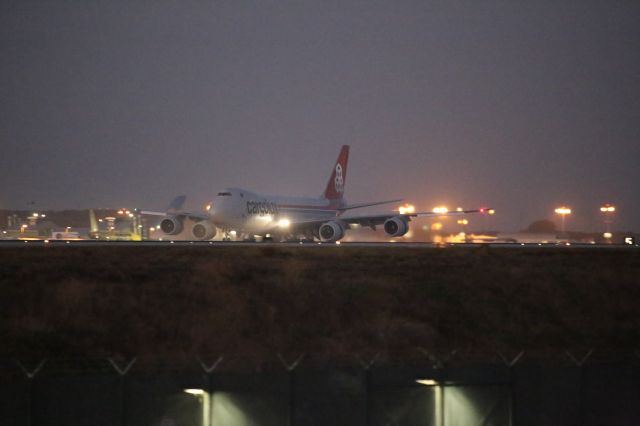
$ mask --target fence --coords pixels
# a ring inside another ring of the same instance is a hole
[[[438,359],[426,366],[380,366],[375,357],[352,368],[307,368],[302,358],[287,361],[281,356],[281,368],[263,372],[243,373],[225,371],[219,367],[225,362],[222,356],[211,363],[195,362],[192,370],[152,372],[139,368],[137,359],[117,362],[113,360],[45,360],[29,363],[7,360],[0,363],[0,424],[4,426],[81,426],[276,426],[346,425],[357,426],[410,425],[414,426],[535,425],[636,425],[640,416],[640,365],[632,359],[622,362],[592,362],[590,352],[579,358],[567,352],[564,362],[552,364],[521,362],[522,354],[495,364],[450,366]]]

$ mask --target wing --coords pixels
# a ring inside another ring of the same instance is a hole
[[[159,216],[170,217],[184,217],[197,220],[204,220],[209,219],[207,215],[203,213],[195,213],[182,210],[182,206],[183,206],[187,197],[183,195],[178,195],[180,196],[175,197],[168,206],[166,211],[162,212],[151,211],[145,210],[139,211],[140,214],[145,215]]]
[[[139,212],[140,214],[145,215],[159,216],[170,217],[184,217],[192,219],[201,220],[205,220],[210,218],[206,214],[200,213],[196,213],[179,210],[170,212],[162,212],[148,211],[144,210]]]
[[[378,225],[382,225],[385,221],[391,218],[397,217],[406,218],[409,222],[412,218],[421,217],[432,217],[455,216],[461,216],[469,214],[493,214],[494,210],[489,208],[481,208],[472,210],[454,211],[444,213],[424,212],[418,212],[403,214],[393,212],[389,213],[374,215],[344,216],[338,216],[329,218],[292,222],[289,225],[289,229],[293,232],[300,232],[305,230],[318,228],[323,224],[330,221],[335,221],[350,225],[359,225],[374,228]],[[277,228],[274,225],[274,230]]]

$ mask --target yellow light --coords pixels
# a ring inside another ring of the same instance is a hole
[[[206,206],[206,211],[210,211],[212,209],[213,205],[211,203]]]
[[[562,215],[567,215],[572,213],[571,209],[563,206],[555,209],[555,213]]]
[[[490,209],[488,212],[489,215],[493,215],[495,214],[495,210],[494,209]]]
[[[29,226],[27,224],[23,224],[22,226],[21,224],[21,228],[25,229],[26,228]]]
[[[204,393],[205,393],[203,389],[184,389],[184,392],[189,394],[197,396],[204,395]]]
[[[600,207],[600,211],[604,213],[611,212],[611,213],[616,211],[616,207],[609,204],[605,204],[604,206]]]
[[[427,386],[432,386],[437,385],[437,381],[432,379],[420,379],[416,380],[416,383]]]
[[[444,214],[448,213],[448,208],[444,206],[438,206],[433,209],[433,212],[439,214]]]
[[[278,226],[282,228],[288,228],[290,225],[290,220],[285,218],[278,220]]]
[[[437,223],[432,224],[431,229],[434,230],[441,230],[443,226],[442,223],[437,222]]]
[[[409,204],[405,204],[405,205],[399,207],[399,209],[398,209],[400,214],[410,214],[415,213],[415,206]]]
[[[122,210],[120,210],[116,213],[121,215],[124,214],[124,211]]]
[[[612,233],[608,232],[605,232],[603,235],[603,237],[607,239],[611,239],[612,237]]]
[[[469,223],[467,219],[461,219],[457,221],[457,223],[463,225],[467,225]]]
[[[155,231],[155,227],[150,227],[149,230],[150,231],[152,232]]]
[[[460,207],[457,207],[456,210],[457,212],[461,212],[464,210]]]

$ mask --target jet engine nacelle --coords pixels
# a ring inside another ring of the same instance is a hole
[[[397,216],[388,219],[385,221],[383,226],[386,234],[392,237],[396,237],[405,235],[409,229],[408,220],[402,217]]]
[[[163,233],[170,235],[175,235],[180,233],[183,228],[183,224],[182,220],[174,216],[170,216],[163,219],[160,223],[160,228]]]
[[[194,224],[191,231],[193,237],[198,240],[209,240],[213,238],[216,234],[216,227],[208,221],[202,221]]]
[[[344,228],[342,224],[338,222],[334,221],[330,221],[321,225],[319,229],[319,237],[322,242],[334,242],[340,240],[344,235]]]

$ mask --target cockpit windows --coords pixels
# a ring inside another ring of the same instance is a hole
[[[230,196],[232,195],[231,192],[220,192],[216,195],[221,196]]]

